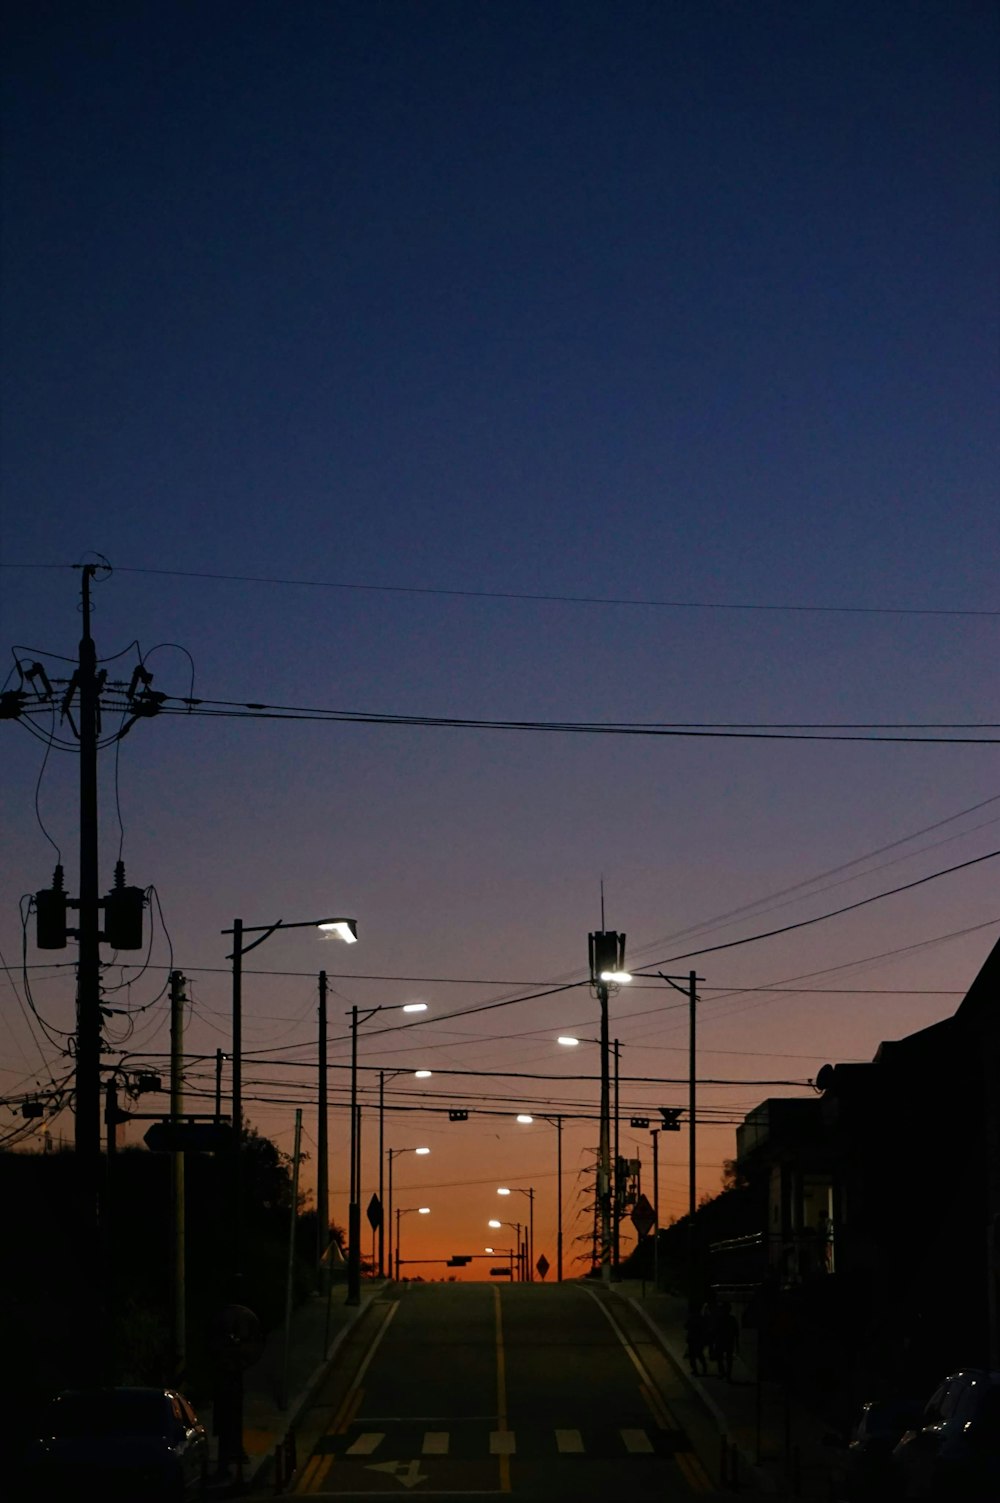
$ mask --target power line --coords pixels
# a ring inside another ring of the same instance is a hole
[[[410,585],[383,585],[368,583],[229,574],[218,572],[175,570],[148,567],[116,565],[116,572],[179,578],[206,579],[215,581],[370,593],[498,600],[686,610],[807,613],[888,616],[975,617],[997,617],[1000,611],[966,608],[875,607],[804,604],[767,604],[755,602],[724,602],[669,600],[658,598],[637,598],[434,587]],[[66,564],[7,564],[0,568],[43,569],[64,569]]]
[[[896,894],[907,891],[940,877],[965,869],[1000,855],[1000,849],[930,874],[898,887],[878,893],[835,910],[773,930],[674,956],[649,964],[653,967],[723,950],[773,937],[824,921]]]
[[[346,711],[309,707],[271,705],[261,702],[237,702],[166,696],[158,713],[201,717],[325,723],[552,734],[575,734],[667,738],[724,739],[944,745],[995,745],[1000,738],[982,735],[974,736],[866,735],[854,734],[851,725],[831,725],[823,729],[741,728],[728,724],[541,721],[449,716],[403,715],[385,712]],[[996,730],[1000,727],[996,722],[947,725],[914,725],[913,729]],[[895,726],[871,724],[869,730],[892,730]]]

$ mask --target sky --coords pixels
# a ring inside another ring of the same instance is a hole
[[[167,1068],[169,970],[185,975],[188,1107],[211,1110],[216,1052],[232,1045],[231,928],[353,916],[360,941],[350,948],[303,928],[273,935],[243,961],[243,1089],[246,1118],[290,1154],[301,1109],[304,1192],[316,1187],[318,972],[329,974],[331,1214],[346,1224],[350,1012],[358,1008],[363,1204],[377,1188],[378,1078],[400,1212],[406,1259],[482,1253],[489,1216],[535,1225],[534,1248],[554,1266],[559,1114],[567,1262],[588,1250],[587,1184],[597,1145],[599,1004],[588,979],[588,933],[620,930],[633,979],[608,1004],[619,1064],[620,1145],[652,1187],[651,1137],[628,1119],[682,1106],[682,1132],[658,1138],[661,1220],[688,1209],[688,975],[697,975],[697,1194],[717,1194],[740,1120],[769,1095],[813,1096],[817,1072],[952,1015],[999,934],[1000,778],[996,753],[1000,9],[974,0],[902,3],[518,3],[59,3],[13,0],[3,21],[0,641],[8,690],[24,662],[66,680],[78,655],[82,563],[95,563],[92,634],[113,682],[143,663],[166,706],[100,753],[101,891],[123,858],[128,882],[149,890],[145,952],[104,952],[109,1062]],[[73,1140],[71,1094],[27,1135],[20,1102],[73,1080],[74,951],[38,952],[26,902],[63,862],[69,892],[78,890],[79,762],[69,722],[45,709],[1,723],[3,855],[0,896],[0,1137],[28,1148]]]

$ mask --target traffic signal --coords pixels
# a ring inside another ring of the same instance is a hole
[[[464,1266],[471,1261],[472,1255],[454,1255],[447,1262],[447,1266],[451,1267],[460,1266]]]
[[[448,1112],[449,1121],[455,1122],[468,1120],[468,1110],[453,1109]]]
[[[662,1107],[659,1108],[662,1119],[662,1127],[664,1131],[680,1131],[680,1123],[679,1119],[683,1109]]]
[[[632,1117],[630,1120],[630,1126],[634,1128],[649,1128],[650,1122],[649,1118],[643,1117]]]

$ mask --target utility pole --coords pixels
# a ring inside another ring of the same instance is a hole
[[[185,1198],[185,1156],[182,1151],[171,1154],[171,1174],[173,1225],[173,1368],[175,1384],[183,1389],[186,1385],[186,1221]],[[182,1116],[184,1108],[183,1075],[183,1044],[185,992],[185,976],[177,970],[170,972],[170,1034],[171,1052],[170,1105],[171,1119],[176,1124]]]
[[[324,970],[319,973],[319,992],[318,1085],[319,1106],[317,1130],[317,1273],[321,1280],[326,1266],[324,1259],[329,1243],[328,1131],[327,1005],[327,974]]]
[[[658,1146],[659,1129],[652,1129],[651,1133],[653,1153],[653,1191],[654,1225],[653,1280],[654,1290],[659,1290],[659,1179]]]
[[[348,1268],[346,1305],[355,1306],[360,1303],[360,1248],[361,1224],[359,1173],[359,1130],[357,1099],[357,1052],[359,1013],[358,1007],[354,1005],[351,1010],[351,1060],[350,1083],[351,1120],[350,1129],[350,1167],[348,1221]]]
[[[611,1282],[613,1250],[610,1109],[610,1050],[608,1004],[611,984],[631,979],[624,970],[625,934],[602,930],[589,935],[589,956],[591,981],[597,993],[600,1007],[600,1128],[597,1194],[600,1222],[600,1255],[601,1277],[606,1284]]]
[[[692,970],[689,974],[689,1175],[689,1214],[692,1261],[694,1248],[694,1224],[696,1208],[696,1001],[696,973]]]
[[[82,627],[77,668],[63,698],[62,711],[68,714],[75,694],[77,701],[80,771],[79,795],[80,803],[79,862],[75,1142],[80,1192],[78,1228],[95,1260],[100,1259],[99,1236],[102,1207],[100,1150],[100,1070],[101,1048],[97,750],[99,733],[99,688],[96,649],[91,632],[90,586],[98,566],[91,564],[82,566]]]
[[[613,1134],[614,1191],[613,1202],[613,1266],[615,1277],[619,1276],[620,1258],[620,1233],[623,1193],[619,1136],[619,1094],[620,1048],[618,1039],[614,1039],[612,1044],[614,1063],[613,1120],[614,1125]]]

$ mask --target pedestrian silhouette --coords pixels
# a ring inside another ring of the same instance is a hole
[[[705,1349],[707,1336],[707,1321],[701,1305],[691,1304],[689,1310],[685,1325],[687,1343],[686,1352],[692,1375],[707,1374],[708,1367]]]
[[[719,1376],[731,1382],[734,1356],[738,1345],[739,1335],[739,1323],[732,1311],[730,1301],[723,1301],[720,1306],[713,1333],[714,1341],[714,1355]]]

